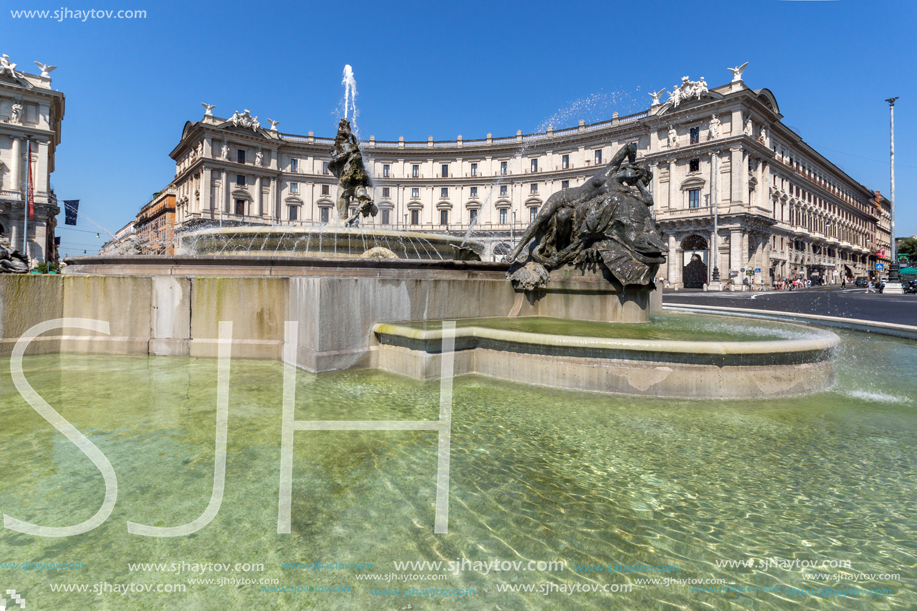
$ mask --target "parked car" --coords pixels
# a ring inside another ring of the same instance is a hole
[[[856,277],[855,282],[855,286],[864,288],[868,286],[868,278],[864,276],[859,276],[861,277]]]

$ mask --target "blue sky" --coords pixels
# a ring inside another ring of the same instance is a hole
[[[9,0],[0,11],[0,51],[30,72],[35,60],[58,66],[52,85],[66,94],[66,114],[52,182],[60,199],[81,199],[79,231],[63,230],[63,253],[93,252],[104,242],[92,220],[113,232],[133,218],[141,206],[175,174],[169,153],[179,140],[184,123],[202,117],[201,101],[215,105],[219,117],[246,108],[262,119],[279,119],[281,132],[333,136],[343,96],[341,73],[346,62],[353,66],[357,83],[360,134],[384,140],[477,138],[535,131],[552,122],[555,128],[637,112],[649,106],[649,90],[673,87],[684,74],[717,87],[731,79],[726,67],[750,62],[743,79],[752,88],[768,87],[776,96],[786,123],[815,148],[869,188],[889,192],[889,113],[885,98],[899,96],[896,106],[896,234],[917,235],[917,85],[915,81],[917,2],[796,1],[557,2],[281,2],[270,4],[129,0],[50,4]],[[146,10],[145,19],[14,19],[10,11],[36,9],[58,10]]]

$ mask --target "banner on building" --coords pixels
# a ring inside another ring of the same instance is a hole
[[[65,212],[65,225],[77,225],[77,220],[79,201],[81,200],[64,200]]]

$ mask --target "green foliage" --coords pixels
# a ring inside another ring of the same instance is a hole
[[[899,254],[906,254],[911,259],[917,259],[917,238],[912,237],[904,239],[900,242],[897,249]]]
[[[36,269],[39,273],[44,274],[54,271],[57,271],[58,265],[53,262],[50,263],[44,262],[37,264]]]

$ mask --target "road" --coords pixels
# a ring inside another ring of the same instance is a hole
[[[867,293],[865,289],[814,288],[789,291],[747,292],[713,292],[664,290],[663,305],[699,305],[754,309],[821,315],[917,326],[917,295],[890,295]]]

